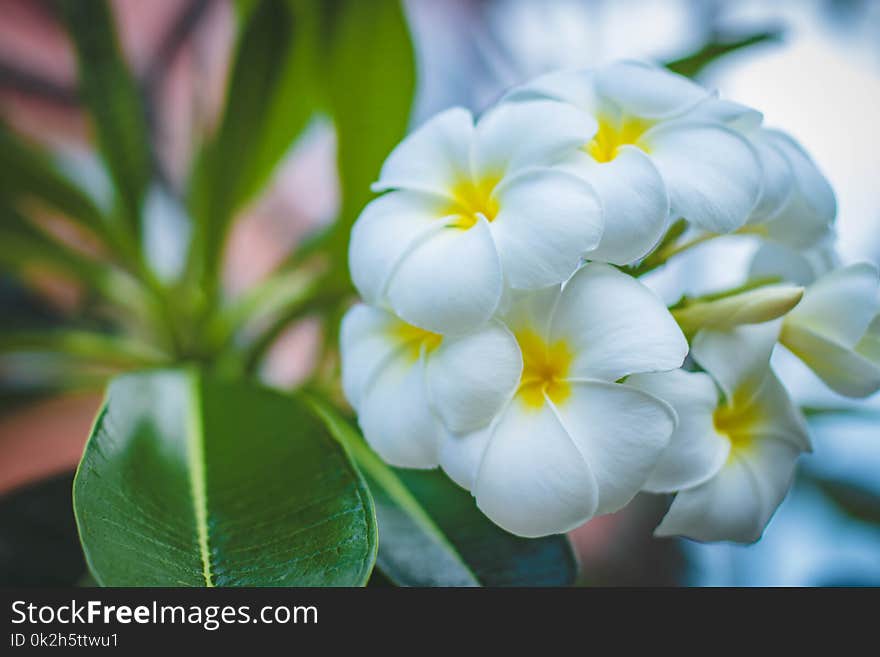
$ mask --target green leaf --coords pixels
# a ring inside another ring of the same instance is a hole
[[[94,0],[87,2],[76,0],[60,0],[63,16],[77,53],[80,96],[90,111],[100,149],[116,188],[121,206],[130,224],[134,238],[139,240],[142,203],[152,177],[152,164],[145,110],[139,90],[124,61],[116,37],[112,14],[106,0]]]
[[[108,227],[102,214],[90,197],[65,176],[54,163],[49,155],[37,147],[28,145],[16,137],[7,129],[0,125],[0,193],[10,200],[33,199],[43,203],[103,238],[108,235]]]
[[[106,586],[264,586],[363,585],[368,579],[375,559],[376,524],[369,492],[347,455],[305,403],[242,381],[226,384],[193,372],[157,371],[122,376],[112,383],[77,472],[74,488],[74,507],[86,559],[97,582]]]
[[[24,277],[29,273],[41,268],[81,281],[136,316],[142,315],[149,303],[142,290],[134,279],[108,264],[88,258],[68,248],[39,229],[14,209],[0,202],[0,268],[10,271],[19,277]]]
[[[20,331],[0,332],[0,354],[23,351],[45,353],[57,353],[79,358],[98,364],[134,367],[160,364],[168,360],[167,355],[148,344],[132,338],[111,335],[89,331],[60,328],[46,331]]]
[[[297,9],[298,5],[289,0],[266,0],[244,12],[245,25],[236,51],[221,124],[214,138],[205,146],[196,163],[191,188],[190,206],[199,226],[198,242],[203,250],[204,266],[213,272],[218,266],[229,225],[235,213],[260,190],[297,137],[307,125],[315,109],[312,79],[315,62],[315,29],[311,12]]]
[[[826,478],[815,475],[809,475],[807,480],[821,491],[843,512],[854,519],[880,526],[880,496],[876,492],[855,484]]]
[[[448,479],[442,472],[410,470],[389,467],[369,448],[357,431],[326,402],[310,395],[309,400],[328,424],[332,432],[349,450],[370,486],[379,525],[379,548],[377,566],[394,584],[411,586],[556,586],[573,584],[577,575],[577,563],[567,538],[561,535],[537,539],[525,539],[509,534],[488,520],[476,506],[471,495]]]
[[[415,66],[413,49],[404,15],[399,0],[376,0],[370,3],[359,0],[335,0],[321,4],[326,63],[326,92],[337,133],[337,157],[343,204],[341,216],[329,238],[342,276],[347,277],[347,244],[351,226],[364,205],[371,197],[370,185],[377,179],[381,165],[394,146],[406,135],[415,87]]]
[[[782,37],[782,30],[775,29],[759,32],[742,37],[723,37],[715,38],[693,54],[673,61],[668,62],[664,65],[672,71],[688,77],[696,77],[708,66],[727,54],[759,44],[779,42]]]

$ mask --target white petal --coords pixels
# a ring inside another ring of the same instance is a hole
[[[391,307],[407,322],[433,332],[444,333],[463,333],[474,329],[485,323],[495,310],[501,296],[502,280],[501,265],[486,220],[482,218],[468,230],[456,228],[442,228],[410,250],[390,277],[387,294]]]
[[[553,285],[543,289],[528,291],[512,290],[507,299],[508,303],[502,315],[503,320],[514,333],[527,330],[545,338],[549,335],[550,323],[561,294],[562,285]]]
[[[750,223],[771,219],[783,209],[790,200],[795,190],[795,177],[789,160],[774,142],[764,136],[765,131],[759,130],[749,137],[760,162],[762,173],[762,188],[760,197],[750,219]]]
[[[676,423],[675,412],[668,404],[647,393],[620,384],[597,381],[571,382],[571,396],[556,406],[560,420],[592,471],[598,487],[598,499],[597,514],[611,513],[625,506],[644,485],[668,444]]]
[[[686,118],[690,120],[718,122],[744,133],[749,134],[763,123],[763,114],[753,108],[731,101],[713,97],[706,100],[687,113]]]
[[[681,366],[688,349],[686,340],[666,307],[653,292],[636,280],[610,266],[598,263],[590,263],[581,268],[565,285],[551,322],[550,338],[552,342],[563,339],[571,346],[575,356],[571,369],[571,376],[612,381],[631,373],[670,370]]]
[[[754,149],[745,138],[734,131],[718,124],[675,121],[657,125],[644,134],[641,139],[663,177],[669,192],[673,212],[710,231],[724,233],[735,230],[744,224],[755,206],[761,190],[761,168]]]
[[[718,394],[714,383],[710,377],[704,373],[675,370],[670,372],[632,375],[626,379],[627,385],[643,390],[669,403],[677,413],[678,424],[667,447],[644,486],[645,491],[659,493],[669,493],[701,484],[717,473],[727,460],[730,450],[730,441],[718,434],[714,428],[713,415],[718,403]]]
[[[421,358],[414,360],[404,353],[387,362],[364,390],[358,416],[360,426],[368,443],[389,464],[400,467],[431,468],[439,464],[439,449],[444,433],[440,423],[430,410],[424,378],[424,364]]]
[[[445,436],[441,444],[440,453],[440,464],[449,477],[459,485],[468,490],[472,490],[486,448],[494,430],[494,425],[490,426],[468,434],[459,435],[449,434]]]
[[[472,170],[476,179],[486,175],[498,175],[511,174],[524,167],[552,165],[590,141],[596,132],[598,123],[591,116],[569,105],[549,100],[537,100],[525,102],[502,103],[483,115],[478,122],[472,154]]]
[[[742,390],[756,390],[768,372],[770,356],[776,343],[781,325],[781,320],[758,324],[748,325],[722,331],[704,330],[697,333],[692,342],[691,355],[717,382],[728,399],[732,398],[735,392]],[[741,399],[743,403],[749,400]]]
[[[784,154],[792,168],[794,176],[795,189],[787,204],[772,219],[765,224],[768,238],[799,248],[807,248],[822,240],[831,228],[836,214],[836,201],[833,190],[828,182],[818,169],[815,164],[797,143],[785,134],[777,131],[765,130],[762,134]]]
[[[863,354],[815,333],[806,328],[785,324],[780,339],[781,343],[799,358],[822,379],[825,384],[838,393],[846,396],[860,398],[868,396],[880,389],[880,363],[871,360]]]
[[[631,263],[647,254],[657,243],[665,230],[669,211],[669,200],[663,180],[650,158],[638,148],[626,144],[618,149],[617,155],[612,161],[600,164],[581,151],[566,168],[589,181],[600,199],[604,214],[604,231],[599,245],[584,256],[589,260],[614,263],[620,265]]]
[[[627,114],[645,118],[667,118],[688,111],[710,96],[711,92],[685,77],[655,66],[639,62],[625,61],[615,63],[598,70],[596,74],[596,86],[598,93],[614,102]]]
[[[761,501],[762,511],[760,518],[760,531],[765,528],[790,489],[798,457],[802,453],[797,447],[786,441],[768,439],[759,441],[753,450],[746,450],[742,456],[754,475]]]
[[[589,184],[570,173],[549,169],[529,169],[502,183],[496,191],[500,206],[500,210],[490,227],[496,243],[507,283],[515,289],[533,289],[559,283],[568,278],[577,267],[584,253],[598,244],[602,234],[603,219],[598,200]]]
[[[343,391],[350,404],[357,410],[361,402],[362,392],[377,375],[380,368],[400,346],[391,338],[393,326],[400,321],[387,312],[358,303],[348,310],[342,320],[340,330],[340,347]]]
[[[378,305],[382,300],[389,277],[394,269],[405,256],[429,234],[443,229],[444,224],[440,219],[444,213],[443,199],[430,195],[408,192],[390,192],[374,200],[367,205],[352,228],[349,249],[349,262],[353,281],[361,296],[369,303]]]
[[[822,277],[807,289],[802,300],[786,319],[787,324],[802,326],[845,347],[852,347],[861,339],[880,307],[880,282],[877,268],[870,263],[858,263],[831,272]]]
[[[470,172],[470,151],[474,133],[473,120],[469,111],[456,107],[437,114],[414,131],[395,148],[383,164],[378,181],[373,187],[374,191],[402,188],[445,194],[456,181]]]
[[[515,391],[522,373],[522,356],[516,340],[509,330],[499,323],[493,322],[477,332],[461,337],[452,337],[444,339],[440,346],[427,356],[426,376],[429,393],[434,409],[449,430],[458,433],[473,431],[487,425],[511,397]]]
[[[880,366],[880,313],[872,321],[865,334],[856,346],[856,351],[872,362]]]
[[[700,541],[730,541],[750,543],[760,538],[765,522],[764,505],[759,485],[754,474],[742,458],[734,455],[714,478],[696,487],[678,492],[670,508],[655,532],[656,536],[668,536],[681,535]]]
[[[598,114],[602,105],[595,92],[595,72],[588,69],[555,71],[545,74],[512,89],[504,97],[502,102],[513,101],[524,101],[542,99],[551,99],[566,102],[593,116]]]
[[[593,515],[597,504],[596,482],[589,468],[550,407],[546,404],[539,410],[527,410],[514,401],[500,418],[483,456],[473,490],[479,508],[494,522],[506,530],[519,536],[534,537],[565,532],[577,527]]]
[[[813,451],[806,422],[799,408],[794,404],[785,387],[772,370],[769,370],[746,409],[752,419],[749,428],[759,442],[771,439],[788,443],[799,451]]]
[[[749,271],[749,278],[763,278],[778,277],[785,281],[789,281],[804,286],[808,285],[814,281],[817,275],[816,269],[811,261],[804,253],[778,243],[763,242],[753,257]]]

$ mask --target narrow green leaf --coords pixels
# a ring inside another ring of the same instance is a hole
[[[362,208],[371,197],[370,185],[377,179],[382,162],[406,133],[415,87],[414,53],[402,7],[398,0],[376,0],[372,2],[357,0],[336,0],[321,4],[323,29],[327,66],[324,81],[337,136],[337,158],[342,191],[342,212],[330,238],[332,250],[337,256],[341,276],[347,276],[346,249],[351,226]]]
[[[577,563],[567,538],[561,535],[538,539],[525,539],[511,535],[489,521],[477,508],[471,495],[448,479],[442,472],[409,470],[389,467],[371,450],[357,431],[326,402],[310,395],[309,400],[328,424],[333,434],[348,448],[368,483],[374,500],[379,527],[379,550],[377,566],[394,584],[410,586],[553,586],[574,584],[577,574]]]
[[[114,381],[87,445],[74,483],[74,505],[85,556],[96,581],[105,586],[262,586],[363,585],[368,579],[375,559],[376,525],[369,491],[345,453],[305,403],[244,382],[222,383],[188,371],[156,371],[122,376]]]
[[[108,264],[88,258],[70,249],[48,236],[15,210],[0,203],[0,269],[6,269],[20,278],[41,268],[67,276],[86,284],[108,299],[137,315],[143,314],[149,306],[149,302],[135,280]]]
[[[764,31],[737,38],[716,38],[691,55],[666,63],[665,66],[672,71],[688,77],[696,77],[708,66],[727,54],[759,44],[778,42],[782,39],[782,31],[777,29]]]
[[[842,511],[849,516],[860,521],[880,525],[880,494],[853,483],[840,481],[813,475],[809,475],[807,480],[821,491]]]
[[[59,0],[60,8],[77,53],[80,95],[90,112],[100,149],[116,188],[121,206],[131,226],[135,240],[140,238],[141,206],[152,176],[152,166],[145,110],[139,90],[124,61],[116,36],[112,14],[106,0],[93,0],[86,2],[75,0]]]
[[[167,356],[150,345],[131,338],[111,335],[89,331],[60,328],[46,331],[26,331],[0,332],[0,353],[23,352],[58,353],[106,365],[136,367],[162,364],[168,360]]]
[[[315,64],[315,27],[308,11],[298,11],[292,0],[265,0],[244,12],[245,25],[238,44],[226,97],[226,104],[218,132],[202,151],[195,166],[191,188],[190,206],[199,224],[198,243],[203,249],[204,265],[210,272],[218,266],[228,229],[235,212],[256,195],[312,116],[315,108],[312,87],[312,77]]]
[[[49,155],[35,146],[28,145],[16,137],[7,129],[0,124],[0,169],[3,173],[0,183],[0,194],[11,201],[33,199],[43,203],[103,238],[108,235],[108,226],[101,212],[89,196],[59,170]]]

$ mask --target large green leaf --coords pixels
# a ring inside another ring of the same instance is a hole
[[[195,165],[191,187],[190,205],[199,227],[198,244],[203,250],[204,266],[212,270],[217,268],[229,225],[236,211],[256,194],[309,121],[315,109],[312,86],[315,58],[313,13],[301,8],[291,0],[266,0],[241,13],[244,26],[236,51],[221,124],[212,140],[206,144]]]
[[[382,162],[406,133],[415,86],[415,66],[413,49],[403,11],[399,0],[334,0],[321,3],[323,34],[322,42],[325,46],[326,74],[323,79],[337,134],[337,156],[343,203],[340,219],[333,229],[331,244],[338,257],[341,276],[347,273],[346,248],[351,225],[371,195],[370,186],[377,178]]]
[[[421,586],[556,586],[573,584],[577,575],[577,563],[567,538],[561,535],[537,539],[525,539],[509,534],[488,520],[478,509],[469,493],[452,482],[441,471],[416,471],[389,467],[368,447],[359,433],[326,402],[311,396],[311,402],[326,421],[334,434],[349,450],[370,486],[379,525],[379,550],[377,565],[390,580],[399,585]]]
[[[77,53],[80,96],[90,111],[99,146],[112,178],[123,210],[134,231],[135,238],[139,240],[142,203],[152,176],[152,163],[149,145],[149,135],[144,106],[137,84],[131,75],[122,56],[116,36],[112,13],[105,0],[93,0],[86,2],[75,0],[60,0],[61,10]]]
[[[361,585],[367,581],[376,555],[376,524],[369,491],[341,447],[304,402],[244,382],[220,383],[193,372],[159,371],[126,375],[114,380],[87,446],[75,480],[74,503],[82,544],[91,570],[99,584],[117,586],[268,586]]]

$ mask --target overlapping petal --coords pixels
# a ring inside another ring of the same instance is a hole
[[[406,321],[427,330],[442,333],[462,333],[481,326],[493,315],[501,296],[503,281],[502,268],[488,223],[485,219],[480,219],[468,231],[455,228],[441,228],[420,241],[404,256],[389,276],[386,293],[391,308]]]
[[[472,492],[480,509],[497,524],[508,531],[521,536],[534,537],[562,532],[572,529],[591,517],[597,508],[598,491],[595,477],[551,407],[545,405],[539,409],[524,409],[520,404],[512,403],[500,418],[482,457]]]
[[[880,308],[880,280],[877,268],[869,263],[857,263],[828,273],[806,289],[803,299],[786,319],[787,324],[805,328],[847,347],[852,347],[860,340]]]
[[[515,289],[534,289],[559,283],[567,278],[577,267],[583,254],[598,245],[602,235],[603,223],[601,208],[589,184],[569,173],[558,170],[539,168],[524,171],[502,183],[496,192],[502,209],[490,226],[508,285]]]
[[[763,130],[764,138],[784,155],[791,167],[794,181],[794,190],[787,203],[765,224],[766,238],[799,248],[807,248],[815,245],[828,235],[836,216],[836,200],[833,190],[816,165],[797,142],[784,133],[773,130]]]
[[[474,177],[510,175],[524,168],[552,165],[590,140],[597,130],[597,123],[592,117],[567,104],[548,100],[536,100],[520,103],[501,103],[482,116],[477,125],[471,153],[471,172]]]
[[[678,120],[658,124],[643,135],[642,139],[668,188],[673,212],[712,232],[724,233],[736,230],[746,222],[759,199],[761,188],[761,170],[755,150],[746,139],[735,131],[719,124]]]
[[[663,179],[656,167],[643,151],[634,146],[627,145],[620,147],[616,159],[602,164],[596,162],[585,153],[579,153],[569,163],[569,169],[591,183],[601,201],[605,224],[599,245],[584,256],[589,260],[623,265],[631,263],[646,255],[658,242],[667,225],[669,212],[669,199]]]
[[[397,266],[414,248],[425,240],[444,230],[443,216],[447,202],[434,195],[402,191],[385,194],[368,204],[352,228],[349,247],[349,260],[352,279],[360,294],[370,304],[381,304],[390,279]]]
[[[628,377],[627,385],[647,392],[669,403],[677,413],[678,423],[668,446],[660,457],[643,487],[647,492],[669,493],[699,485],[718,473],[730,454],[730,442],[716,431],[713,420],[713,414],[719,401],[716,386],[710,377],[704,373],[675,370],[670,372],[660,373],[638,374]]]
[[[494,321],[481,330],[462,337],[444,339],[440,345],[428,355],[426,369],[426,380],[432,405],[448,430],[458,433],[473,431],[487,425],[514,393],[522,373],[522,357],[515,338],[506,327]]]
[[[651,119],[667,119],[686,112],[712,95],[710,91],[687,78],[651,64],[634,61],[622,61],[611,64],[596,71],[595,83],[598,94],[610,100],[626,114]]]
[[[579,381],[571,384],[571,397],[554,408],[565,430],[592,471],[597,483],[598,503],[595,513],[602,514],[614,512],[625,506],[644,485],[663,451],[667,446],[676,423],[676,414],[668,404],[645,392],[625,385],[600,381]]]
[[[473,116],[466,109],[456,107],[437,114],[405,138],[392,152],[383,164],[378,180],[373,187],[374,191],[383,191],[391,189],[405,189],[425,191],[442,195],[458,180],[462,172],[468,172],[470,168],[470,155],[474,132]]]
[[[741,457],[733,457],[717,475],[701,485],[679,492],[675,497],[668,511],[654,533],[658,536],[684,536],[700,541],[733,541],[745,543],[753,542],[760,537],[764,526],[764,504],[754,474]]]
[[[723,331],[704,330],[697,333],[692,342],[691,355],[713,378],[718,384],[727,398],[731,399],[739,392],[738,403],[746,403],[748,399],[741,397],[743,390],[749,391],[753,396],[766,376],[769,361],[781,329],[781,320],[759,324],[743,326]]]
[[[638,281],[607,265],[592,262],[581,268],[564,286],[550,326],[550,341],[565,340],[571,344],[575,353],[571,376],[612,381],[632,373],[671,370],[680,366],[688,352],[687,342],[666,307],[654,293]]]

